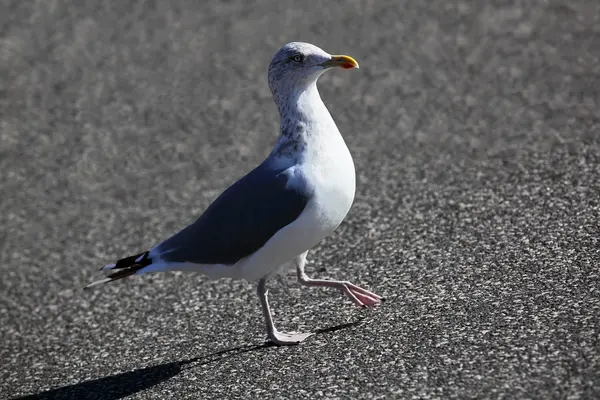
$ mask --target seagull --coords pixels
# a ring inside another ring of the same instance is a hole
[[[103,267],[107,278],[89,284],[86,288],[138,274],[171,271],[199,272],[211,279],[230,278],[257,282],[257,292],[265,321],[268,338],[276,345],[292,345],[300,343],[314,333],[281,332],[276,329],[268,301],[267,279],[295,266],[298,282],[305,286],[337,288],[359,307],[375,306],[384,301],[382,297],[347,281],[312,279],[304,272],[308,251],[337,228],[350,210],[355,194],[355,171],[352,157],[331,115],[320,97],[317,87],[317,80],[324,72],[337,67],[344,69],[360,68],[352,57],[341,55],[331,55],[313,44],[299,42],[285,44],[274,56],[268,70],[268,83],[280,115],[280,133],[273,150],[262,163],[223,192],[198,219],[173,236],[144,252],[124,258]]]

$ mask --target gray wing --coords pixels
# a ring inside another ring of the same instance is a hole
[[[219,264],[232,265],[241,259],[257,251],[279,230],[292,222],[301,214],[312,195],[312,190],[297,168],[274,170],[262,164],[222,193],[196,221],[172,237],[159,244],[156,249],[165,262],[188,262],[200,264]]]

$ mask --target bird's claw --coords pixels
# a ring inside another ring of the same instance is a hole
[[[375,306],[381,303],[384,299],[380,296],[367,290],[355,285],[351,283],[345,283],[343,287],[344,292],[355,304],[359,306],[366,307]]]
[[[276,345],[296,345],[300,343],[315,333],[308,333],[288,332],[290,333],[274,331],[269,333],[269,339]]]

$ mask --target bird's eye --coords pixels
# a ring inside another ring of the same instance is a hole
[[[298,54],[295,54],[292,58],[293,61],[298,63],[302,62],[303,58],[302,55]]]

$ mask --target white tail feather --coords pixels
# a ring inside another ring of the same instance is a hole
[[[110,282],[112,279],[109,277],[107,278],[95,281],[91,283],[84,287],[84,289],[87,289],[91,287],[106,283]]]

